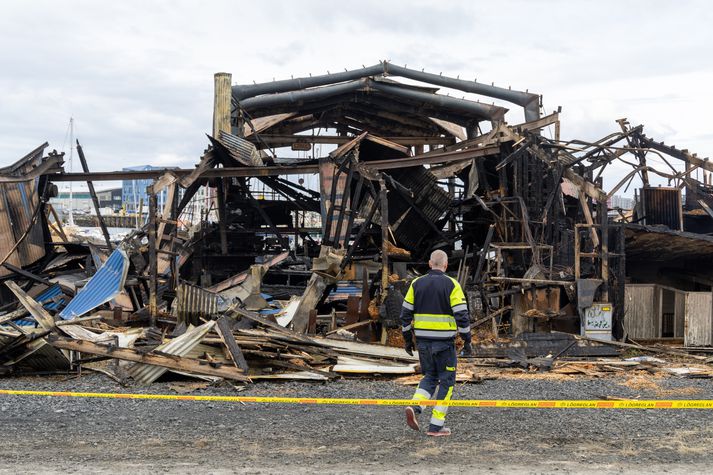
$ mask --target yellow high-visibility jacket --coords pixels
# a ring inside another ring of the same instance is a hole
[[[413,329],[417,339],[424,339],[445,340],[454,339],[458,332],[464,340],[469,341],[471,337],[470,320],[466,299],[462,289],[457,281],[438,270],[430,270],[429,273],[413,280],[404,299],[401,314],[402,331],[406,332]]]

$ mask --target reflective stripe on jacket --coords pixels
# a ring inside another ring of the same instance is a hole
[[[401,315],[402,331],[410,331],[412,327],[417,338],[434,339],[453,339],[458,332],[465,339],[470,339],[470,320],[465,296],[459,283],[454,279],[437,270],[431,270],[429,273],[413,280],[404,299]]]

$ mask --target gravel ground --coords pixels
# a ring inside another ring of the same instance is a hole
[[[710,411],[529,409],[489,409],[451,408],[447,421],[454,433],[453,437],[433,439],[405,427],[402,407],[303,406],[174,401],[56,398],[0,395],[0,425],[1,429],[0,473],[78,472],[109,473],[125,472],[142,473],[459,473],[463,472],[510,473],[710,473],[708,466],[713,460],[713,428]],[[630,388],[622,377],[560,381],[536,379],[495,380],[473,385],[458,385],[455,396],[464,399],[591,399],[603,396],[655,398],[713,399],[713,384],[706,380],[669,378],[656,380],[656,385],[640,391]],[[409,398],[413,389],[390,381],[343,380],[329,383],[256,383],[239,395],[316,397]],[[175,382],[158,382],[147,388],[122,388],[102,375],[93,374],[70,380],[60,377],[29,377],[0,379],[1,389],[63,390],[103,392],[142,392],[174,394]],[[192,394],[236,395],[234,388],[223,386],[195,390]]]

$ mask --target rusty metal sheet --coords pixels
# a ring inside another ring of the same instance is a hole
[[[263,166],[264,164],[256,147],[253,143],[243,138],[231,134],[224,131],[220,131],[219,143],[225,148],[225,152],[229,154],[231,158],[247,166]]]
[[[641,202],[643,210],[643,219],[642,224],[649,225],[664,225],[673,230],[683,231],[682,209],[681,190],[677,188],[661,187],[645,187],[641,189]]]
[[[178,322],[196,325],[200,323],[200,318],[209,319],[217,314],[218,308],[218,298],[215,293],[205,290],[200,287],[186,283],[182,283],[177,287],[176,308],[176,314]]]
[[[349,198],[344,204],[344,192],[346,187],[347,177],[346,172],[340,174],[337,178],[335,198],[333,204],[331,201],[331,194],[337,170],[337,166],[332,162],[328,160],[320,160],[319,169],[321,204],[323,235],[329,235],[335,246],[345,242],[348,233],[347,226],[342,226],[340,236],[335,236],[340,213],[339,208],[346,209],[349,205]],[[326,225],[328,221],[328,214],[332,209],[332,216],[330,230],[326,232]]]
[[[4,259],[21,239],[24,239],[9,256],[7,262],[18,267],[22,267],[32,264],[45,256],[45,247],[43,227],[45,217],[41,215],[41,205],[38,187],[39,179],[34,176],[38,173],[38,168],[44,163],[51,163],[53,168],[58,161],[56,157],[43,162],[42,154],[47,144],[45,143],[14,164],[0,170],[0,225],[0,259]],[[0,276],[7,275],[11,273],[7,268],[0,268]],[[27,231],[27,236],[23,238]]]
[[[414,203],[420,210],[423,216],[413,210],[407,201],[396,193],[389,194],[389,220],[398,243],[408,249],[416,249],[421,242],[433,230],[425,220],[435,223],[445,212],[451,204],[451,199],[447,191],[439,186],[435,176],[423,166],[400,170],[392,170],[389,174],[403,186],[410,190],[413,195],[412,199]]]

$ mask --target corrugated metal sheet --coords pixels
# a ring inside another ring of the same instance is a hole
[[[58,310],[60,306],[65,303],[65,296],[59,284],[54,284],[36,297],[37,302],[43,304],[44,308],[50,310]]]
[[[59,284],[55,284],[50,287],[38,295],[35,299],[38,303],[42,304],[45,309],[56,311],[66,303],[66,298]],[[30,317],[19,320],[16,320],[15,323],[22,326],[30,326],[35,324],[35,321],[34,317]]]
[[[70,363],[62,351],[55,348],[42,340],[37,340],[30,345],[36,348],[34,351],[28,350],[28,353],[22,358],[17,366],[16,371],[21,372],[26,370],[35,371],[44,371],[67,370],[70,368]]]
[[[228,151],[230,156],[241,163],[248,166],[263,166],[264,164],[256,147],[252,142],[224,131],[220,131],[219,141]]]
[[[686,297],[685,292],[676,292],[675,296],[674,309],[674,338],[685,338],[685,313],[686,307],[685,303]]]
[[[452,202],[448,192],[438,185],[436,177],[424,167],[411,167],[406,169],[392,170],[388,174],[402,185],[412,191],[414,203],[422,212],[427,219],[434,223],[441,218]],[[397,240],[397,244],[415,250],[423,239],[433,232],[431,227],[419,214],[412,210],[406,201],[396,193],[389,193],[389,221],[392,225],[392,229]]]
[[[200,326],[189,329],[184,334],[156,347],[155,350],[166,354],[178,356],[185,356],[196,346],[215,325],[216,321],[210,321]],[[137,363],[128,370],[129,375],[137,382],[141,384],[151,384],[168,370],[168,368]]]
[[[78,317],[107,302],[112,300],[123,290],[129,267],[129,258],[124,250],[116,248],[104,264],[62,311],[59,316],[66,320]]]
[[[641,189],[641,195],[642,211],[644,219],[642,224],[651,225],[664,225],[673,230],[682,231],[682,210],[681,191],[677,188],[653,187],[645,187]]]
[[[347,177],[347,172],[340,173],[337,179],[334,203],[331,202],[331,194],[337,169],[337,165],[328,160],[320,160],[319,166],[322,224],[323,235],[328,234],[335,247],[339,247],[344,243],[347,238],[348,231],[347,227],[348,217],[344,217],[339,237],[335,236],[338,225],[338,220],[341,213],[340,208],[345,209],[349,206],[349,197],[344,204],[344,192],[346,187]],[[328,216],[330,209],[332,210],[332,217],[329,233],[325,232]]]
[[[684,346],[709,346],[713,345],[713,326],[712,297],[710,292],[687,292],[685,300],[685,319]]]
[[[0,258],[4,257],[13,247],[31,225],[33,216],[40,205],[40,199],[37,187],[40,178],[14,183],[0,183]],[[28,235],[9,258],[7,262],[19,267],[23,267],[31,264],[45,256],[45,249],[43,229],[43,216],[38,216]],[[6,176],[21,177],[35,168],[41,163],[43,152],[47,145],[45,143],[11,166],[0,169],[0,175]],[[0,276],[8,275],[12,272],[0,266]]]
[[[326,299],[327,302],[338,300],[346,300],[350,296],[362,296],[362,286],[361,282],[355,281],[343,281],[338,283],[336,288],[332,290]]]
[[[661,303],[659,290],[655,284],[630,284],[625,286],[625,306],[624,329],[630,338],[653,339],[661,337]]]
[[[201,317],[208,319],[217,314],[218,308],[218,297],[215,293],[208,291],[196,286],[185,283],[181,283],[177,288],[176,307],[176,314],[178,322],[183,322],[187,324],[199,325]]]

